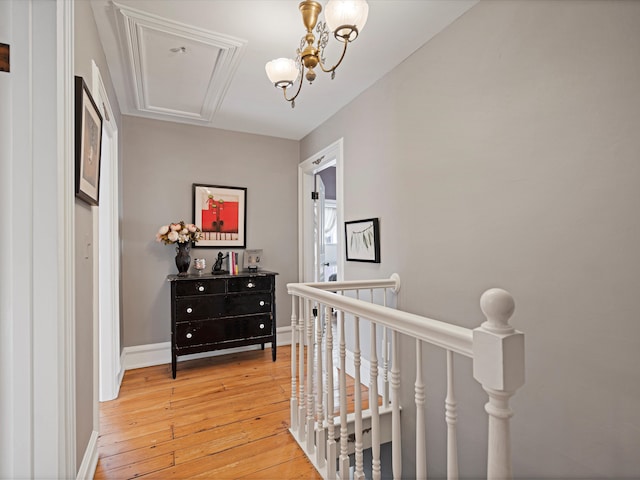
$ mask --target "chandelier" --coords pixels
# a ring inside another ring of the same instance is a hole
[[[323,72],[331,73],[331,78],[335,78],[335,71],[344,59],[348,44],[356,39],[366,22],[369,8],[366,0],[331,0],[327,3],[325,11],[325,22],[317,22],[318,16],[322,10],[321,4],[312,0],[304,0],[299,5],[303,23],[307,31],[301,40],[296,59],[284,58],[278,58],[267,63],[265,69],[270,80],[275,86],[283,90],[285,100],[291,103],[292,108],[295,107],[295,100],[300,93],[304,76],[311,84],[317,76],[314,68],[320,67]],[[325,66],[324,50],[328,42],[331,31],[337,40],[344,44],[341,54],[336,64],[329,68]],[[293,86],[299,75],[300,79],[295,95],[287,97],[287,89]],[[317,44],[313,33],[314,27],[318,35]]]

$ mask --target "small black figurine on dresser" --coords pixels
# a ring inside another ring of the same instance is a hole
[[[250,345],[261,345],[263,350],[265,343],[272,343],[272,360],[276,361],[276,325],[275,280],[277,273],[265,271],[255,272],[242,271],[237,275],[220,274],[214,275],[170,275],[166,278],[171,284],[171,330],[172,376],[176,379],[177,356]]]
[[[227,270],[223,270],[222,268],[223,260],[229,257],[227,256],[229,255],[223,256],[223,252],[219,252],[216,260],[212,268],[212,275],[217,275],[226,274],[230,272]]]

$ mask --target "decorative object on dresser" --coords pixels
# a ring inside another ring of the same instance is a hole
[[[198,247],[219,247],[246,248],[246,188],[198,184],[193,184],[193,209],[194,223],[203,231],[203,238]]]
[[[102,117],[93,99],[89,90],[82,77],[76,76],[75,81],[75,193],[77,197],[92,205],[98,205],[99,195],[99,186],[102,128]]]
[[[346,252],[346,260],[363,262],[380,263],[380,250],[379,223],[378,218],[372,218],[363,220],[345,222]]]
[[[229,256],[224,256],[222,252],[218,252],[217,259],[214,264],[212,268],[212,272],[211,273],[215,275],[228,274],[229,272],[228,270],[224,270],[222,267],[223,265],[223,261]]]
[[[263,256],[263,249],[248,249],[244,251],[243,260],[243,268],[252,271],[257,271],[260,266],[260,263]]]
[[[198,258],[194,259],[194,268],[200,276],[203,274],[205,269],[206,269],[206,259],[202,258]]]
[[[176,244],[176,253],[175,262],[180,276],[188,275],[188,270],[191,262],[190,251],[192,244],[198,242],[202,237],[202,233],[199,227],[193,224],[187,224],[183,221],[161,226],[156,235],[156,241],[166,244]]]
[[[251,345],[261,345],[264,350],[265,343],[272,343],[272,360],[276,361],[276,331],[275,272],[261,271],[259,273],[242,271],[237,275],[170,275],[166,278],[171,284],[171,332],[172,376],[176,377],[177,356]]]

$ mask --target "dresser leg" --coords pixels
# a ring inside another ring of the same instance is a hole
[[[176,355],[172,353],[172,378],[175,379],[176,377],[177,360]]]
[[[276,344],[274,341],[272,344],[272,361],[275,362],[276,360]]]

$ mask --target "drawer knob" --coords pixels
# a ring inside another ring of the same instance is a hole
[[[251,282],[250,281],[247,285],[248,288],[252,288],[255,287],[255,284]]]
[[[264,323],[260,323],[262,324],[259,324],[259,328],[262,329],[264,329],[265,326]]]
[[[263,300],[262,299],[259,303],[260,306],[264,306],[265,305],[265,301]]]
[[[193,312],[193,309],[190,307],[189,306],[186,310],[186,312],[190,314],[191,313]]]
[[[205,290],[204,286],[200,285],[198,288],[198,291],[203,292]]]
[[[186,336],[187,339],[193,338],[191,337],[193,336],[192,333],[187,333]]]

